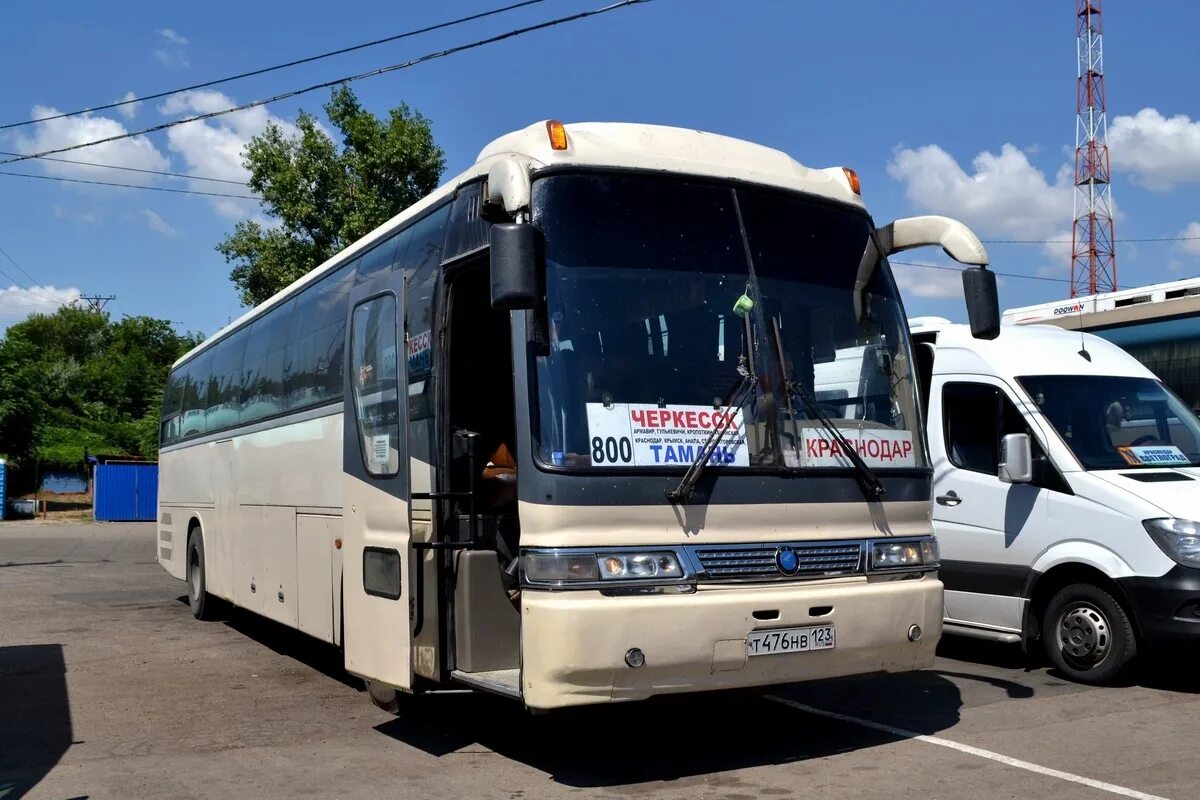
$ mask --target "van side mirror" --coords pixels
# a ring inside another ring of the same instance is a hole
[[[1001,322],[995,273],[980,267],[970,267],[963,270],[962,275],[964,294],[972,337],[982,339],[994,339],[999,335]]]
[[[1031,441],[1028,434],[1020,433],[1003,435],[1001,442],[1001,450],[998,476],[1001,481],[1007,483],[1028,483],[1032,481],[1032,462]]]
[[[542,296],[539,264],[541,256],[541,233],[534,225],[526,223],[500,223],[490,226],[490,255],[491,303],[494,308],[509,310],[533,309],[539,306]]]

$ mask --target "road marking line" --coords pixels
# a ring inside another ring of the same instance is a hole
[[[766,695],[768,699],[804,712],[880,731],[905,739],[913,739],[944,747],[1021,769],[1079,784],[1137,800],[1168,800],[1166,798],[1043,766],[972,746],[935,736],[921,734],[885,724],[815,707],[780,696]]]

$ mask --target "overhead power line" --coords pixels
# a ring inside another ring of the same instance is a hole
[[[988,269],[989,271],[998,276],[1020,279],[1045,281],[1059,283],[1065,283],[1070,284],[1070,280],[1050,277],[1046,276],[1038,276],[996,271]],[[890,264],[957,272],[962,272],[961,268],[952,266],[926,264],[888,259]]]
[[[163,192],[256,201],[261,198],[249,195],[215,192],[138,184],[132,184],[83,179],[0,170],[0,176],[6,176],[82,184],[134,189]]]
[[[44,157],[39,160],[109,169],[179,178],[244,186],[248,186],[247,182],[228,179],[224,179],[191,174],[147,169],[94,162],[50,157]],[[5,151],[0,150],[0,155],[11,156],[20,156],[20,153]]]
[[[210,119],[291,98],[314,91],[397,71],[451,55],[502,41],[536,31],[639,4],[647,3],[652,0],[623,0],[604,7],[557,18],[428,54],[403,62],[281,93],[265,99],[253,101],[232,107],[167,122],[147,128],[91,141],[1,160],[0,165],[34,159],[144,135],[184,124]]]
[[[154,100],[187,91],[197,90],[268,73],[404,39],[496,15],[523,7],[542,3],[546,0],[525,0],[513,4],[371,41],[229,76],[147,95],[39,118],[4,124],[0,124],[0,130],[21,127],[84,114],[116,108],[135,103]]]
[[[4,271],[0,271],[0,275],[12,282],[12,284],[23,290],[33,293],[50,302],[59,302],[43,290],[36,279],[29,273],[6,251],[0,247],[0,252],[6,259],[32,282],[28,287],[23,284]]]
[[[1057,240],[1047,239],[985,239],[981,242],[988,244],[1072,244],[1072,240],[1061,239]],[[1158,242],[1191,241],[1200,240],[1200,236],[1167,236],[1163,237],[1119,238],[1112,240],[1116,242],[1130,242],[1135,243]]]

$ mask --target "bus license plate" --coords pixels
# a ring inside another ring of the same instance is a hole
[[[833,624],[820,626],[752,631],[747,636],[747,655],[754,656],[831,649],[835,648],[835,634]]]

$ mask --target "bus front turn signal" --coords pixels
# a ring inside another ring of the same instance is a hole
[[[563,151],[567,150],[569,144],[564,124],[557,120],[549,120],[546,124],[548,134],[552,150]]]

